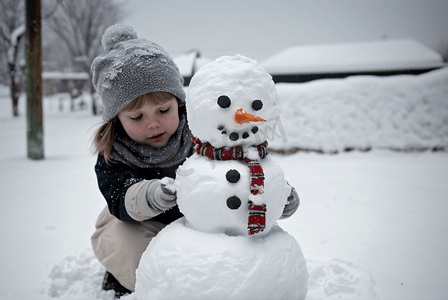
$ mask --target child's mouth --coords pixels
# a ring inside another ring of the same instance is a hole
[[[159,134],[158,134],[151,137],[150,140],[159,141],[161,140],[163,133]]]

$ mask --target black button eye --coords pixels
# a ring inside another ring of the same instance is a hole
[[[242,203],[240,199],[236,196],[233,196],[228,198],[226,203],[229,208],[233,210],[238,209],[241,205]]]
[[[252,108],[256,111],[261,110],[263,106],[263,104],[261,100],[254,100],[252,103]]]
[[[231,105],[231,101],[229,97],[224,95],[220,96],[219,96],[217,101],[218,105],[222,108],[227,108]]]

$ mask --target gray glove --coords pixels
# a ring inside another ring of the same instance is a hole
[[[177,198],[176,191],[173,184],[174,183],[174,179],[166,177],[165,179],[159,180],[156,179],[151,181],[146,190],[146,198],[149,204],[153,209],[161,211],[165,211],[175,206],[178,203],[176,202]]]
[[[289,217],[293,214],[295,213],[295,212],[298,208],[300,204],[300,199],[294,187],[290,186],[289,183],[288,184],[291,188],[291,192],[287,199],[287,203],[284,208],[281,218],[282,219],[288,218]]]

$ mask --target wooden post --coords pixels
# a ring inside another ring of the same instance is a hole
[[[27,84],[26,93],[27,91],[27,135],[28,157],[36,160],[44,158],[43,135],[42,91],[42,70],[41,61],[42,57],[41,50],[41,0],[26,0],[26,48]]]

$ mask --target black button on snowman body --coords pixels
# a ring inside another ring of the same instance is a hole
[[[241,176],[239,172],[233,168],[226,173],[226,178],[228,182],[233,183],[237,183],[239,180]],[[239,197],[235,195],[230,197],[227,200],[227,205],[231,210],[238,209],[241,205],[242,203]]]

